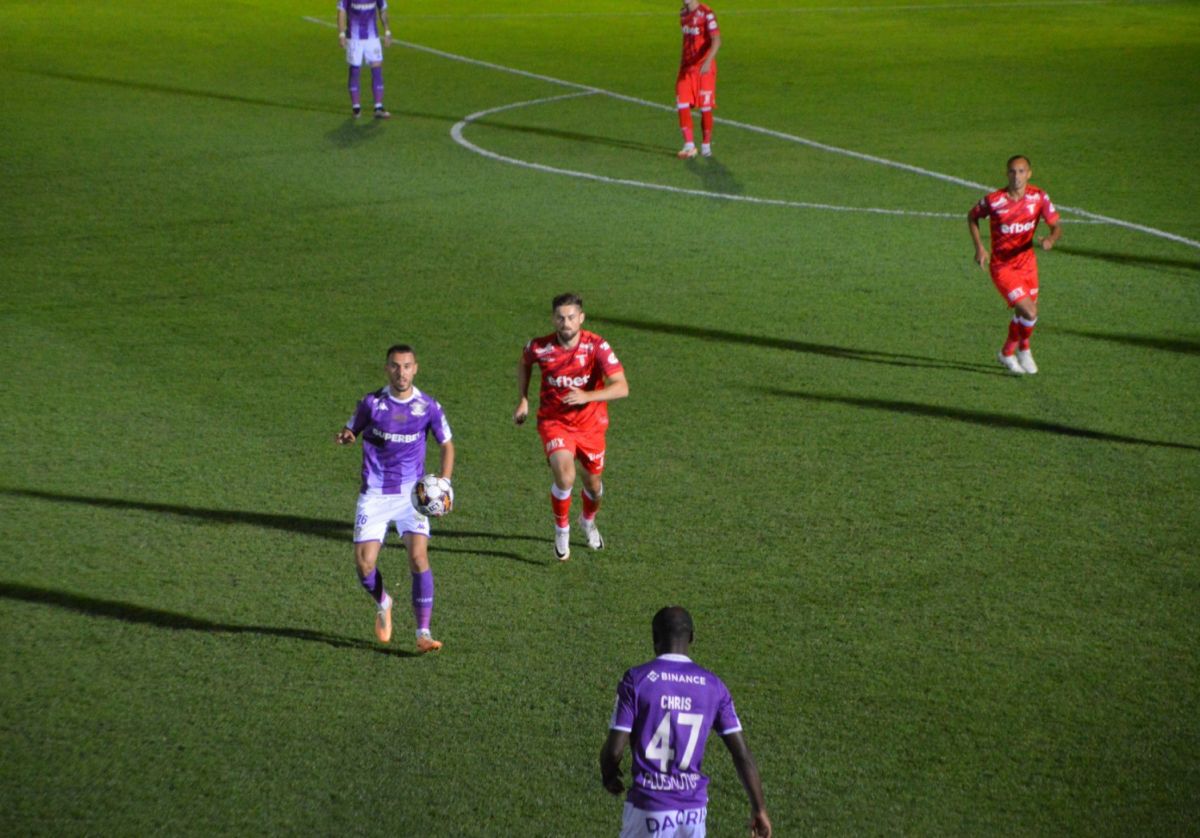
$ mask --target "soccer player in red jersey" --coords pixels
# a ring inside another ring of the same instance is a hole
[[[556,524],[555,553],[560,562],[569,559],[570,505],[576,476],[575,459],[583,465],[583,502],[579,521],[591,550],[603,549],[604,543],[594,522],[603,494],[602,474],[604,467],[606,430],[608,425],[607,401],[626,397],[629,392],[624,370],[607,341],[595,333],[583,329],[584,316],[582,299],[577,294],[565,293],[552,300],[553,333],[527,342],[517,372],[519,400],[513,415],[514,424],[523,425],[529,413],[527,393],[534,365],[540,368],[540,387],[537,426],[553,477],[550,500]]]
[[[1039,220],[1046,220],[1051,233],[1040,240],[1040,246],[1047,251],[1053,248],[1062,233],[1059,214],[1046,193],[1028,182],[1032,172],[1030,161],[1024,155],[1015,155],[1007,161],[1008,186],[984,196],[968,213],[969,231],[975,246],[975,261],[983,268],[989,268],[992,281],[1014,313],[1008,327],[1008,337],[996,358],[1013,375],[1036,374],[1038,369],[1031,352],[1030,338],[1037,320],[1038,274],[1033,240]],[[978,221],[984,217],[990,218],[991,257],[981,241]]]
[[[683,41],[681,62],[676,84],[676,99],[680,126],[685,143],[678,156],[683,159],[693,158],[698,154],[694,141],[692,109],[697,107],[701,111],[702,134],[701,154],[707,157],[712,155],[713,110],[716,106],[715,90],[717,73],[716,56],[721,44],[720,31],[712,9],[696,0],[686,0],[680,12]]]

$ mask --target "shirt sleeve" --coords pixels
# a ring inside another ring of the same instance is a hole
[[[742,730],[742,726],[736,712],[732,698],[727,688],[722,684],[721,696],[718,702],[714,726],[718,733],[723,736]]]
[[[534,340],[530,340],[525,346],[523,350],[522,357],[523,363],[532,366],[536,364],[537,359],[533,349]]]
[[[1058,224],[1060,217],[1053,203],[1047,194],[1043,193],[1042,197],[1041,216],[1048,224]]]
[[[596,355],[596,359],[605,377],[611,377],[614,373],[623,372],[623,367],[607,340],[601,340]]]
[[[970,209],[969,217],[973,220],[977,221],[989,215],[990,211],[990,206],[986,196]]]
[[[627,670],[618,686],[615,704],[610,724],[610,729],[626,732],[632,732],[636,706],[636,695],[630,674]]]
[[[369,394],[359,401],[354,412],[346,423],[346,427],[349,429],[357,436],[361,435],[370,423],[371,419],[371,402],[372,398]]]
[[[452,432],[440,403],[434,399],[430,413],[430,426],[434,436],[439,444],[444,444],[452,439]]]
[[[715,14],[711,11],[706,14],[706,30],[712,35],[719,35],[719,29]]]

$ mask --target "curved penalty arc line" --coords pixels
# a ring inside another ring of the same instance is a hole
[[[959,218],[964,214],[868,207],[856,207],[750,196],[679,187],[625,178],[619,178],[553,166],[506,156],[482,147],[465,138],[464,133],[467,126],[481,119],[497,113],[594,95],[604,95],[602,90],[585,90],[578,92],[507,104],[479,111],[464,117],[451,128],[451,137],[459,145],[475,153],[495,161],[546,173],[561,175],[612,185],[618,185],[686,195],[764,205],[831,211],[936,218]]]

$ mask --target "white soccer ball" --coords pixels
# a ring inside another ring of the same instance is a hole
[[[427,474],[414,485],[411,495],[411,503],[418,512],[429,517],[442,517],[452,512],[454,501],[454,494],[450,481],[432,474]]]

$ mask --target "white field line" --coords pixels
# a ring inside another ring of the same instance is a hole
[[[829,145],[805,138],[716,116],[713,121],[811,147],[816,149],[865,161],[960,185],[977,190],[991,191],[987,185],[861,152]],[[675,112],[675,107],[595,87],[456,54],[410,42],[393,40],[393,44],[459,62],[520,76],[661,110]],[[1103,223],[1143,233],[1200,249],[1200,242],[1170,232],[1060,204],[1058,209],[1082,216],[1094,223]],[[322,19],[305,16],[303,20],[336,29],[336,24]],[[695,193],[725,198],[733,197],[694,189]],[[631,180],[627,185],[638,185],[648,188],[661,188]],[[582,173],[577,173],[592,180],[600,177]],[[626,183],[619,179],[609,179],[613,183]],[[550,167],[544,167],[548,171],[563,172]],[[473,115],[477,119],[486,111]],[[532,103],[517,103],[523,107]],[[515,161],[523,165],[525,161]]]
[[[568,176],[613,185],[619,185],[687,195],[765,205],[847,212],[857,212],[877,214],[942,218],[956,218],[965,217],[964,213],[957,214],[862,207],[853,207],[765,198],[684,188],[629,179],[611,177],[555,167],[505,156],[476,145],[464,137],[463,132],[468,125],[487,116],[500,112],[576,98],[600,94],[595,91],[582,91],[500,106],[477,112],[465,117],[451,128],[451,135],[455,142],[467,149],[490,159],[538,171]]]
[[[839,14],[911,12],[950,10],[1057,8],[1066,7],[1137,4],[1170,1],[1166,0],[1135,0],[1131,3],[1118,0],[1020,0],[1019,2],[931,3],[896,5],[882,5],[729,9],[721,11],[721,17],[756,15]],[[465,14],[434,13],[392,14],[392,20],[441,20],[583,18],[670,17],[674,10],[669,8],[664,11],[558,12],[505,12]]]

